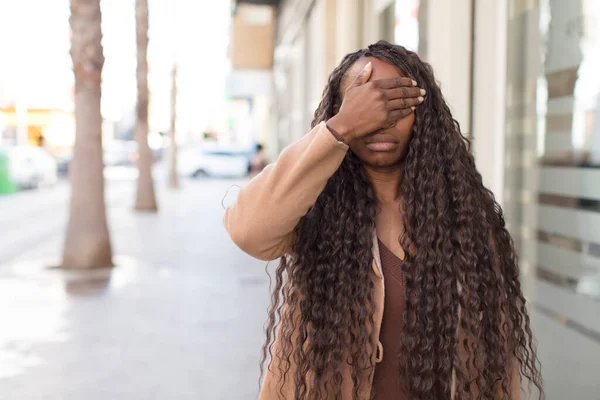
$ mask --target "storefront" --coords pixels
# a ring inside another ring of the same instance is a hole
[[[408,47],[413,46],[423,58],[432,64],[455,116],[472,142],[477,164],[487,186],[491,188],[504,209],[506,220],[519,254],[524,292],[528,299],[537,337],[548,399],[598,399],[597,373],[600,369],[600,73],[600,2],[593,0],[510,0],[490,2],[482,0],[452,2],[453,8],[444,9],[444,3],[439,0],[419,0],[418,17],[411,8],[397,9],[397,42]],[[405,5],[414,1],[396,0]]]
[[[391,40],[417,52],[432,65],[445,96],[464,134],[472,140],[472,148],[485,184],[493,191],[505,212],[505,217],[519,254],[524,292],[528,300],[539,343],[548,399],[598,399],[597,372],[600,368],[600,73],[600,1],[590,0],[395,0],[302,0],[282,2],[278,22],[274,69],[276,91],[273,106],[277,118],[280,149],[305,133],[328,74],[344,54],[380,39]]]
[[[549,398],[597,398],[597,372],[600,368],[600,77],[600,2],[585,0],[542,0],[535,2],[511,0],[508,5],[507,86],[505,150],[504,204],[511,232],[519,249],[523,271],[533,277],[529,295],[532,300]]]
[[[64,147],[69,147],[73,145],[75,129],[73,113],[64,110],[33,108],[21,110],[11,107],[0,108],[0,115],[3,122],[0,127],[1,142],[7,145],[18,145],[43,146],[48,148],[57,150]]]

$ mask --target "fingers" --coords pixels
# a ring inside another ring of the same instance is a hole
[[[409,108],[405,108],[392,111],[389,116],[389,120],[394,122],[392,123],[395,123],[400,119],[404,118],[410,114],[414,111],[410,106]]]
[[[362,85],[368,82],[370,77],[371,77],[372,71],[372,63],[368,62],[358,75],[355,78],[350,86],[351,87]]]
[[[405,77],[395,77],[393,78],[382,79],[374,81],[377,87],[384,89],[390,89],[402,87],[416,87],[417,83],[413,79]]]
[[[404,98],[413,98],[422,97],[426,94],[426,90],[416,87],[401,87],[385,90],[384,91],[386,98],[389,100]]]
[[[419,105],[425,100],[421,95],[420,97],[406,97],[392,100],[388,102],[388,110],[395,110],[404,109]]]

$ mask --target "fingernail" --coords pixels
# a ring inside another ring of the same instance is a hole
[[[417,108],[415,106],[411,106],[411,108],[413,111]]]
[[[417,86],[417,82],[414,80],[412,80],[412,84],[413,86]]]
[[[426,90],[422,89],[421,88],[420,93],[421,95],[425,95],[426,94]]]
[[[424,100],[424,98],[422,97],[418,97],[418,101],[421,102],[425,101]]]

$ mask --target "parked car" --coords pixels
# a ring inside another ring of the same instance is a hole
[[[108,141],[103,144],[103,164],[106,167],[121,166],[135,166],[137,160],[139,156],[137,149],[137,142],[132,140],[111,140],[113,141]],[[68,170],[73,158],[73,150],[67,150],[57,155],[58,170],[59,174],[65,176],[68,174]],[[153,153],[153,160],[158,161],[162,156],[162,147],[155,147],[156,148],[151,148]]]
[[[39,147],[21,146],[8,148],[9,171],[12,181],[19,187],[23,189],[32,189],[41,187],[54,185],[58,181],[57,166],[57,161],[43,148]]]
[[[137,151],[137,143],[132,140],[115,140],[103,144],[103,161],[105,166],[114,166],[135,165],[138,156]]]
[[[184,148],[180,150],[178,158],[178,166],[179,170],[183,175],[196,178],[205,176],[212,177],[224,177],[237,178],[246,176],[248,173],[251,153],[247,148],[231,147],[195,147],[193,148]]]

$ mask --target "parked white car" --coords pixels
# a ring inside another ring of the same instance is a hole
[[[125,141],[115,140],[103,144],[103,162],[105,166],[112,166],[135,165],[138,156],[137,153],[137,143],[132,140]]]
[[[7,148],[8,158],[8,167],[11,178],[16,185],[23,189],[29,189],[38,188],[42,186],[50,186],[56,183],[58,179],[57,168],[57,162],[46,150],[40,147],[20,146]]]
[[[216,147],[212,148],[202,147],[194,147],[192,148],[183,148],[179,151],[178,158],[178,166],[179,172],[185,176],[197,178],[205,176],[212,177],[222,177],[237,178],[247,176],[249,167],[249,160],[250,154],[246,149],[226,147]]]

